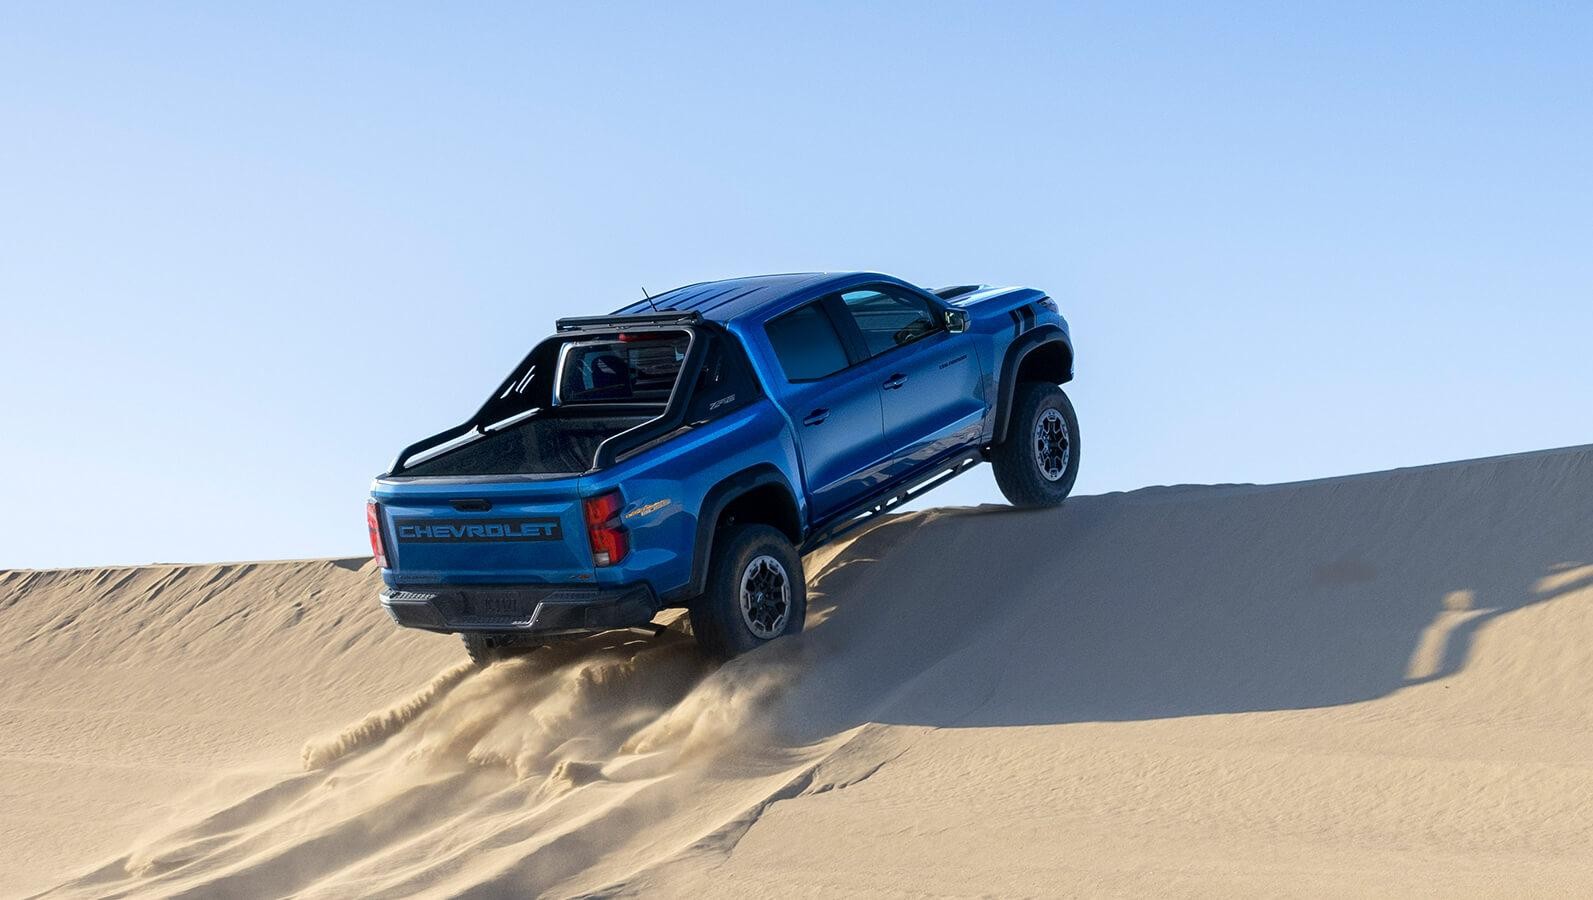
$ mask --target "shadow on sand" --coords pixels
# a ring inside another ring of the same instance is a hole
[[[815,664],[805,677],[811,726],[819,730],[867,720],[946,727],[1045,724],[1319,707],[1378,698],[1407,685],[1444,678],[1464,667],[1475,635],[1495,618],[1593,584],[1593,507],[1585,502],[1585,486],[1593,484],[1593,452],[1586,448],[1288,485],[1160,488],[1072,500],[1062,509],[1034,512],[995,508],[927,513],[885,521],[848,545],[810,587],[811,631],[801,639]]]

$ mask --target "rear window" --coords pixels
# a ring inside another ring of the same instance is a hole
[[[816,303],[805,306],[772,320],[765,328],[787,379],[792,382],[813,380],[824,377],[847,367],[850,361],[839,336],[827,313]]]
[[[561,350],[555,402],[561,404],[588,403],[635,403],[663,405],[667,402],[680,372],[690,338],[684,333],[666,332],[569,343]]]

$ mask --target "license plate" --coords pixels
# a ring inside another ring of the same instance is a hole
[[[523,606],[516,597],[509,595],[496,596],[492,595],[474,597],[472,603],[477,615],[491,617],[511,617],[520,612]]]

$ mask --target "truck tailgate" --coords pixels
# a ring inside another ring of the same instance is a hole
[[[592,560],[575,477],[542,483],[532,481],[459,484],[420,481],[379,483],[374,494],[381,506],[391,576],[396,584],[478,583],[485,584],[557,584],[592,583]]]

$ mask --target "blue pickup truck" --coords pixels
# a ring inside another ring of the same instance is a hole
[[[1074,376],[1070,332],[1054,301],[1038,290],[965,285],[930,291],[875,272],[739,278],[684,286],[599,317],[561,319],[467,422],[406,447],[374,485],[366,513],[371,543],[386,586],[381,601],[398,625],[460,635],[478,664],[571,636],[647,625],[662,608],[687,607],[693,632],[705,653],[726,658],[802,628],[807,604],[801,554],[987,460],[1002,492],[1016,506],[1061,504],[1075,483],[1080,449],[1077,416],[1060,387]]]

